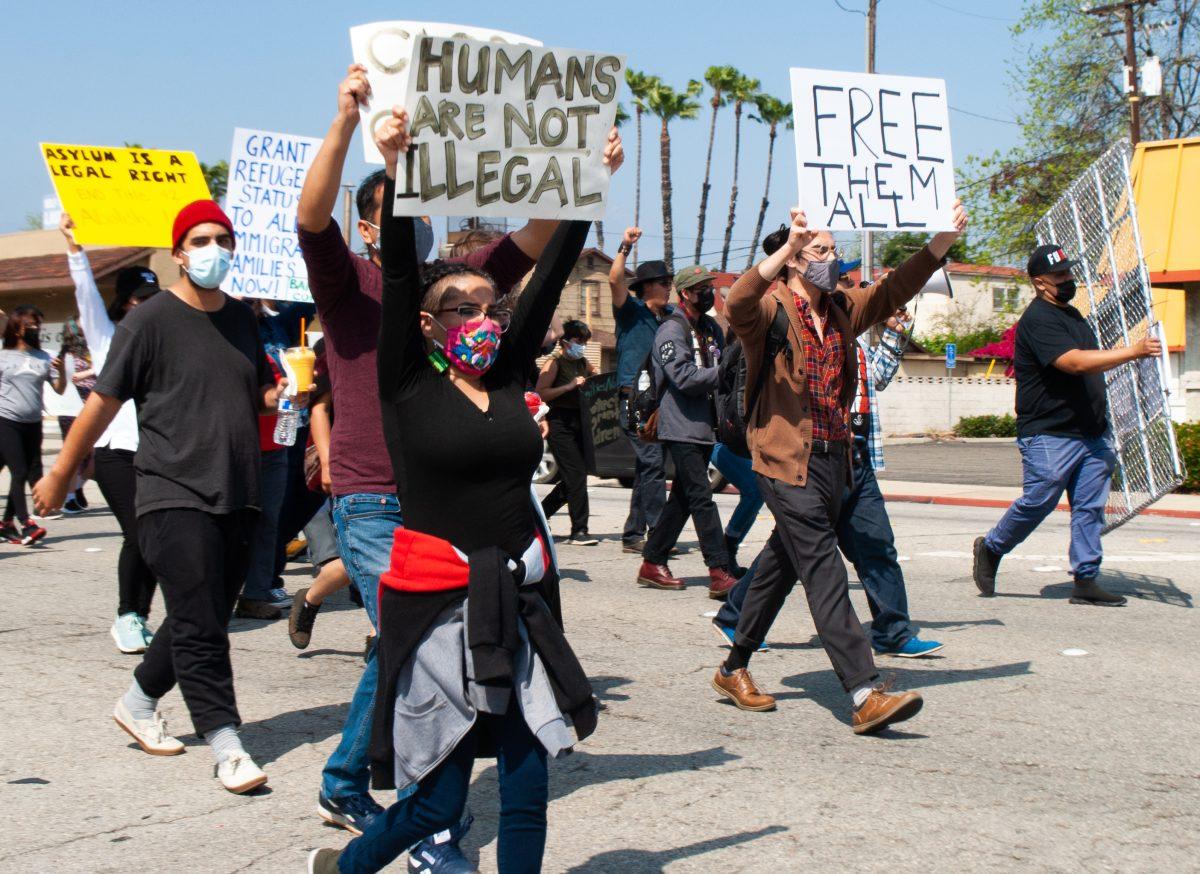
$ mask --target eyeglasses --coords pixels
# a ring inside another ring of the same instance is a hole
[[[802,250],[803,254],[807,255],[811,254],[822,260],[826,260],[826,257],[831,253],[837,258],[838,252],[836,245],[831,246],[821,245],[816,245]]]
[[[510,326],[513,314],[511,309],[501,307],[481,306],[468,303],[464,303],[454,307],[441,309],[436,312],[439,314],[455,312],[466,326],[476,322],[481,322],[485,316],[489,318],[496,323],[501,334],[505,333]]]

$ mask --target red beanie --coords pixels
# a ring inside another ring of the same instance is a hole
[[[206,199],[194,201],[182,208],[175,218],[172,231],[173,248],[177,249],[190,229],[202,223],[210,222],[222,225],[229,231],[230,235],[234,235],[234,230],[230,219],[217,203],[212,200]]]

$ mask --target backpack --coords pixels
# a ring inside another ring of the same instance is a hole
[[[726,346],[719,368],[719,380],[716,398],[717,424],[716,429],[717,439],[736,455],[749,459],[751,455],[747,441],[747,424],[753,413],[759,397],[766,383],[770,364],[779,353],[786,349],[790,360],[791,354],[787,336],[789,324],[787,314],[782,306],[778,306],[768,332],[764,350],[764,358],[755,384],[747,393],[747,367],[743,346],[737,338]]]

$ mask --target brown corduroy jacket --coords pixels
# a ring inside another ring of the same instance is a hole
[[[805,486],[812,443],[812,420],[803,354],[802,321],[790,290],[762,278],[756,266],[742,275],[731,289],[725,304],[725,315],[742,344],[747,364],[747,386],[755,385],[764,356],[764,346],[777,306],[783,305],[789,321],[788,339],[792,355],[776,355],[753,414],[747,423],[747,438],[755,472],[797,486]],[[913,298],[942,263],[926,246],[892,272],[869,287],[831,294],[829,316],[842,332],[846,352],[840,405],[847,415],[857,387],[857,335],[892,315],[900,306]]]

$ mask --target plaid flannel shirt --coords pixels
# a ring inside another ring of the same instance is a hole
[[[812,436],[814,440],[845,441],[851,437],[845,409],[841,406],[840,399],[843,386],[843,369],[845,357],[845,340],[832,319],[827,319],[822,341],[817,334],[811,307],[805,299],[793,292],[794,299],[803,325],[804,360],[807,386],[812,412]]]
[[[887,387],[898,369],[903,352],[904,341],[900,333],[889,328],[884,328],[880,344],[873,347],[870,343],[870,332],[864,332],[857,339],[861,366],[864,356],[868,378],[865,382],[868,404],[871,413],[870,434],[867,440],[869,460],[876,471],[885,470],[881,426],[876,394]],[[864,383],[860,380],[855,401],[856,405],[864,390]]]

